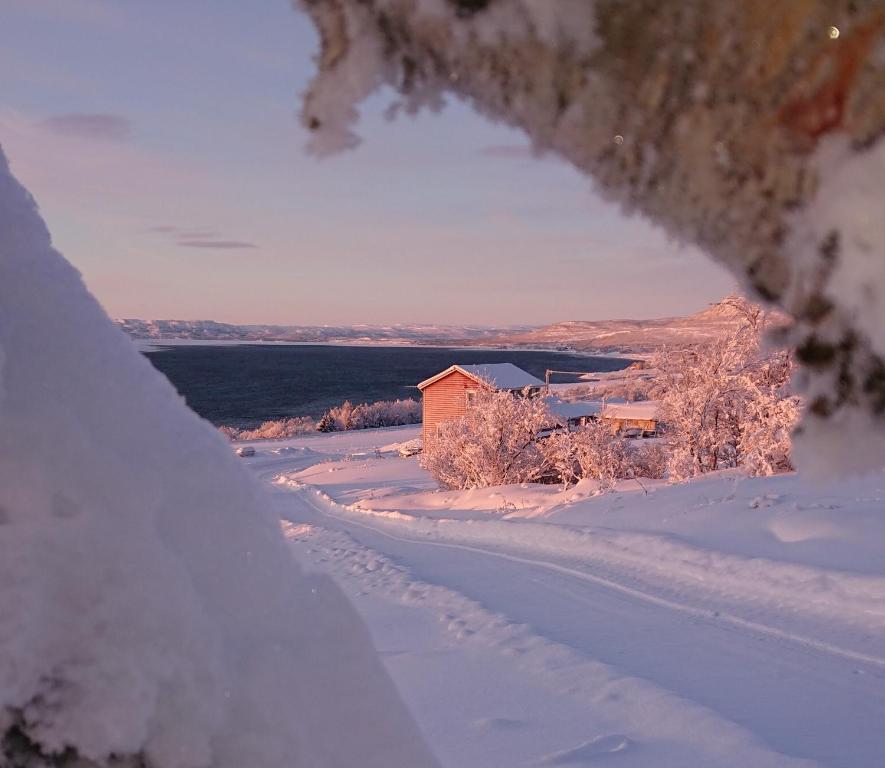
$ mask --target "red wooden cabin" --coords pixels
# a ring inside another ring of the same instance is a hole
[[[454,365],[417,385],[423,396],[423,437],[425,447],[436,434],[439,423],[459,418],[466,413],[472,393],[481,387],[490,386],[494,389],[520,392],[528,388],[530,393],[539,392],[544,385],[539,379],[510,363]]]

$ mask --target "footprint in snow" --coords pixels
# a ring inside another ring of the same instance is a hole
[[[622,753],[632,746],[633,742],[626,736],[618,734],[614,734],[599,737],[574,748],[549,754],[541,758],[539,762],[540,765],[559,765],[563,766],[576,765],[587,765],[600,759]]]

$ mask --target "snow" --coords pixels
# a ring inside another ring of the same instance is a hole
[[[577,402],[566,401],[554,396],[546,396],[545,401],[547,408],[551,413],[564,419],[577,419],[583,417],[596,416],[600,411],[603,404],[599,401]]]
[[[302,559],[333,574],[363,609],[401,687],[416,693],[418,718],[444,765],[460,768],[486,768],[492,765],[578,765],[619,752],[625,766],[646,766],[651,758],[656,766],[739,766],[744,759],[760,766],[798,766],[804,763],[777,756],[756,745],[749,734],[698,706],[672,696],[643,680],[625,677],[609,666],[587,660],[567,646],[548,640],[448,588],[423,582],[377,551],[362,546],[347,534],[312,525],[283,523],[286,534]],[[684,737],[690,724],[707,732],[701,744]]]
[[[527,387],[540,386],[544,383],[525,371],[510,363],[496,363],[490,364],[459,365],[458,368],[472,377],[492,382],[498,389],[521,389]]]
[[[885,517],[885,471],[850,480],[813,482],[798,474],[751,478],[729,469],[683,483],[623,481],[604,496],[587,480],[565,491],[558,486],[528,484],[462,491],[439,491],[415,459],[371,451],[372,446],[392,447],[418,433],[416,427],[362,434],[300,438],[287,444],[312,448],[286,465],[268,459],[251,461],[260,478],[272,484],[279,514],[301,528],[291,540],[302,559],[333,575],[361,610],[390,670],[444,766],[592,764],[614,754],[625,765],[792,765],[799,761],[849,768],[878,766],[885,743],[881,681],[885,671]]]
[[[422,389],[431,383],[456,370],[478,381],[491,382],[497,389],[504,390],[543,386],[543,382],[511,363],[491,363],[489,364],[476,364],[464,365],[456,364],[419,384],[417,388]]]
[[[823,270],[828,278],[823,289],[824,298],[842,309],[829,316],[815,331],[816,342],[850,350],[855,344],[843,329],[845,325],[855,326],[870,342],[879,359],[865,359],[861,353],[855,363],[857,381],[849,380],[852,396],[844,400],[832,397],[833,382],[844,378],[848,360],[812,375],[808,371],[801,380],[809,401],[824,398],[834,412],[828,419],[807,419],[805,430],[808,440],[799,441],[797,455],[805,465],[828,473],[834,467],[849,467],[853,472],[880,467],[885,453],[885,432],[883,428],[883,395],[875,383],[880,380],[885,349],[885,296],[876,289],[885,284],[885,219],[871,203],[882,199],[881,185],[885,174],[885,142],[881,141],[862,152],[855,152],[843,136],[822,142],[814,158],[820,181],[820,188],[812,203],[793,217],[794,232],[787,243],[790,251],[807,272],[814,272],[814,263],[828,237],[837,232],[837,254]],[[858,400],[869,400],[872,414],[860,410],[855,406]],[[798,294],[808,290],[808,286],[797,279],[792,291]]]
[[[602,411],[602,416],[606,418],[619,419],[628,419],[651,420],[658,418],[658,404],[654,401],[641,401],[628,403],[626,402],[620,403],[608,401],[605,405]]]
[[[99,765],[132,755],[158,768],[341,766],[436,765],[373,650],[364,624],[328,576],[304,574],[293,559],[263,492],[217,431],[190,412],[168,382],[156,372],[88,294],[77,272],[54,250],[33,200],[14,179],[0,154],[0,546],[0,732],[17,725],[46,754],[69,748]]]

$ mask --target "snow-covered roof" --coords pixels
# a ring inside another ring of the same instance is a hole
[[[575,419],[597,415],[602,407],[601,401],[585,401],[571,402],[562,400],[554,396],[549,396],[545,398],[545,403],[550,413],[563,419]]]
[[[607,403],[602,412],[604,418],[629,419],[654,420],[658,418],[658,403],[655,401],[637,401],[639,402]]]
[[[418,389],[422,390],[431,384],[455,371],[459,371],[473,379],[479,381],[492,383],[497,389],[505,390],[522,389],[526,387],[536,387],[543,386],[543,382],[522,369],[510,363],[491,363],[485,364],[460,365],[456,364],[436,375],[418,384]]]

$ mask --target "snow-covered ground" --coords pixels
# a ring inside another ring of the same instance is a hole
[[[78,273],[55,250],[32,197],[15,181],[0,148],[0,664],[0,766],[150,766],[157,768],[243,768],[436,766],[353,606],[327,574],[306,575],[294,560],[266,496],[217,430],[196,416],[89,295]]]
[[[564,491],[559,486],[513,486],[475,491],[441,492],[414,459],[396,456],[395,446],[416,436],[416,426],[255,443],[256,457],[244,460],[269,487],[294,552],[305,565],[332,574],[363,615],[388,669],[441,762],[447,766],[593,765],[609,757],[626,766],[742,766],[783,765],[880,766],[885,746],[885,474],[818,485],[797,476],[750,479],[727,473],[680,485],[627,482],[601,497],[588,482]]]

